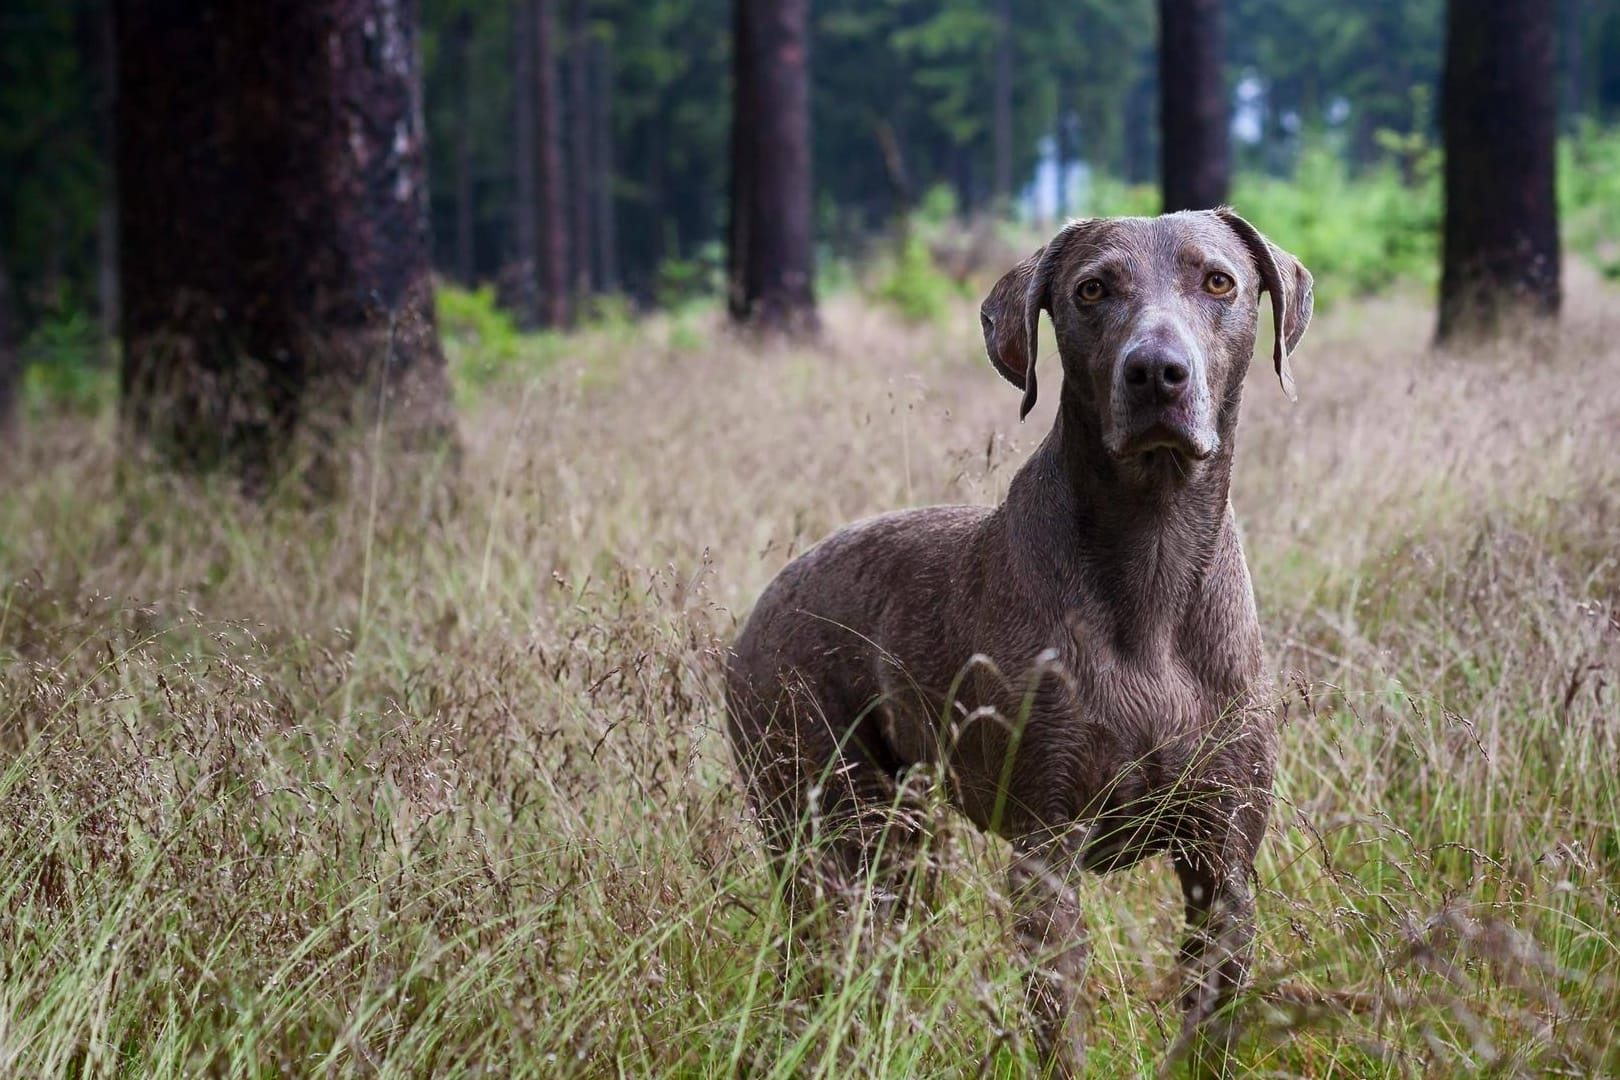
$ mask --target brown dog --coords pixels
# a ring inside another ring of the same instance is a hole
[[[1024,393],[1024,415],[1036,400],[1036,333],[1041,309],[1053,319],[1064,376],[1057,418],[1049,435],[1018,473],[1000,507],[938,506],[888,514],[846,527],[794,561],[765,590],[735,644],[726,675],[730,736],[752,800],[789,871],[845,885],[874,870],[874,853],[902,850],[916,835],[890,813],[900,777],[913,766],[942,767],[952,802],[977,824],[1009,839],[1016,853],[1010,877],[1021,937],[1034,956],[1030,985],[1039,1045],[1049,1068],[1071,1076],[1083,1062],[1080,991],[1085,959],[1084,928],[1070,883],[1077,871],[1121,869],[1154,852],[1169,852],[1187,902],[1185,1041],[1218,1066],[1224,1059],[1231,1028],[1211,1020],[1245,976],[1253,938],[1252,864],[1267,821],[1275,748],[1272,717],[1263,704],[1261,639],[1251,587],[1228,496],[1241,395],[1257,333],[1259,293],[1269,291],[1276,325],[1275,370],[1292,397],[1287,359],[1311,318],[1312,276],[1229,209],[1150,218],[1077,221],[1000,280],[981,308],[985,342],[994,368]]]

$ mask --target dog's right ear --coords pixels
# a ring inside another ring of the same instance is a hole
[[[1039,290],[1030,289],[1047,248],[1043,247],[1002,276],[982,303],[980,313],[987,354],[996,371],[1010,383],[1025,392],[1020,418],[1025,417],[1037,398],[1034,365],[1037,346],[1034,326],[1038,321],[1040,303]]]
[[[1011,383],[1023,391],[1020,419],[1024,419],[1037,401],[1036,359],[1039,317],[1041,309],[1051,310],[1049,285],[1062,253],[1072,239],[1089,231],[1101,219],[1088,219],[1070,222],[1046,245],[1008,272],[999,280],[981,305],[981,322],[988,356],[996,370]]]

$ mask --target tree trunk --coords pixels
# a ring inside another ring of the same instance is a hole
[[[0,438],[8,432],[14,419],[21,375],[16,336],[17,328],[11,293],[10,279],[5,265],[3,253],[0,253]]]
[[[553,0],[534,0],[535,103],[537,116],[536,141],[537,159],[536,170],[539,192],[539,258],[538,277],[542,322],[550,327],[564,327],[570,324],[572,311],[569,266],[569,243],[563,150],[562,114],[557,73],[556,27]]]
[[[615,174],[611,104],[612,71],[611,56],[606,43],[598,37],[591,42],[591,64],[594,87],[592,95],[593,117],[592,191],[596,199],[595,213],[597,256],[595,261],[598,289],[608,293],[618,292],[620,286],[617,255],[617,229],[613,188]]]
[[[1124,105],[1124,120],[1121,144],[1122,166],[1126,180],[1132,184],[1148,184],[1154,180],[1154,129],[1153,116],[1157,84],[1151,64],[1145,64],[1141,75],[1128,93]]]
[[[814,296],[808,52],[808,0],[735,0],[732,183],[729,308],[734,319],[774,330],[811,331],[817,326]]]
[[[1559,0],[1559,10],[1562,23],[1560,37],[1563,65],[1562,96],[1562,131],[1575,134],[1579,131],[1584,112],[1583,87],[1583,44],[1582,27],[1586,10],[1586,0]]]
[[[115,152],[115,123],[116,73],[114,29],[112,6],[104,3],[97,14],[95,32],[95,62],[97,86],[96,115],[96,146],[106,165],[96,230],[96,277],[97,309],[102,331],[103,359],[110,365],[113,342],[118,334],[120,304],[118,266],[119,241],[118,236],[116,181],[112,164]]]
[[[569,14],[568,72],[570,85],[569,118],[569,149],[573,269],[575,298],[583,299],[593,292],[594,239],[592,178],[591,85],[589,67],[591,36],[587,16],[588,0],[571,0]]]
[[[951,180],[955,193],[958,218],[964,222],[970,221],[976,208],[970,149],[959,142],[952,142],[950,157],[950,168]]]
[[[1070,142],[1071,129],[1066,80],[1058,79],[1055,86],[1057,101],[1053,131],[1054,164],[1055,182],[1054,215],[1060,223],[1068,217],[1068,195],[1069,163],[1073,154]]]
[[[516,311],[519,325],[526,330],[539,324],[540,314],[538,298],[539,234],[538,224],[540,201],[536,170],[538,163],[535,140],[537,131],[534,88],[536,83],[534,12],[533,0],[512,0],[513,70],[513,143],[514,165],[513,219],[514,247],[502,277],[502,287],[507,305]]]
[[[1161,179],[1164,210],[1207,209],[1220,205],[1227,199],[1230,171],[1229,110],[1222,67],[1225,49],[1221,0],[1160,0],[1160,52]]]
[[[424,144],[413,8],[400,0],[314,0],[296,5],[243,4],[232,0],[116,0],[117,162],[121,251],[124,418],[131,433],[149,439],[172,463],[186,468],[232,467],[254,488],[279,467],[294,431],[316,435],[316,448],[340,425],[384,416],[402,435],[436,442],[451,431],[446,371],[435,328],[428,242]]]
[[[1446,61],[1442,84],[1442,123],[1445,148],[1444,184],[1446,197],[1438,338],[1444,340],[1461,335],[1489,334],[1520,314],[1555,316],[1561,301],[1555,176],[1556,158],[1556,59],[1555,8],[1550,4],[1521,0],[1485,5],[1453,3],[1448,4]]]
[[[474,74],[471,59],[472,18],[470,12],[463,10],[454,19],[450,28],[450,44],[453,55],[452,65],[458,80],[457,94],[454,155],[455,255],[456,277],[463,285],[472,286],[475,276],[474,226],[471,141],[472,116],[474,97]]]
[[[1012,87],[1014,62],[1012,32],[1013,21],[1011,0],[998,0],[996,20],[995,67],[993,87],[992,145],[993,185],[992,196],[994,213],[1001,215],[1008,213],[1012,203],[1013,171],[1012,129],[1013,125]]]

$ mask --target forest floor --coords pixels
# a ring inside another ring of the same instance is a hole
[[[576,334],[545,367],[514,364],[461,402],[465,450],[452,501],[388,468],[357,479],[354,497],[319,513],[290,498],[262,506],[120,462],[112,416],[33,421],[0,484],[0,1075],[1023,1076],[1028,1058],[1018,965],[1004,922],[1003,847],[942,811],[933,856],[946,871],[934,909],[906,924],[779,969],[771,877],[731,775],[714,662],[753,597],[785,560],[844,521],[905,504],[994,500],[1048,425],[1054,394],[1020,427],[1017,396],[986,364],[970,304],[938,326],[910,327],[848,295],[827,302],[822,345],[763,348],[730,337],[705,315]],[[1620,391],[1620,302],[1576,266],[1559,341],[1441,356],[1430,350],[1432,310],[1412,298],[1341,301],[1317,320],[1294,362],[1302,400],[1290,406],[1260,361],[1247,392],[1234,495],[1286,715],[1272,832],[1259,863],[1260,945],[1242,1055],[1256,1074],[1321,1078],[1590,1075],[1620,1070]],[[1169,867],[1156,862],[1083,885],[1092,937],[1092,1075],[1153,1076],[1177,1032],[1172,971],[1182,909]]]

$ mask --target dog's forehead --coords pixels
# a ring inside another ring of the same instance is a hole
[[[1244,265],[1247,260],[1246,250],[1231,228],[1212,211],[1185,211],[1154,217],[1117,218],[1103,223],[1104,227],[1090,231],[1069,247],[1064,261],[1073,266],[1096,260],[1100,256],[1116,253],[1127,261],[1138,265],[1151,264],[1203,263],[1213,261],[1226,261]]]

